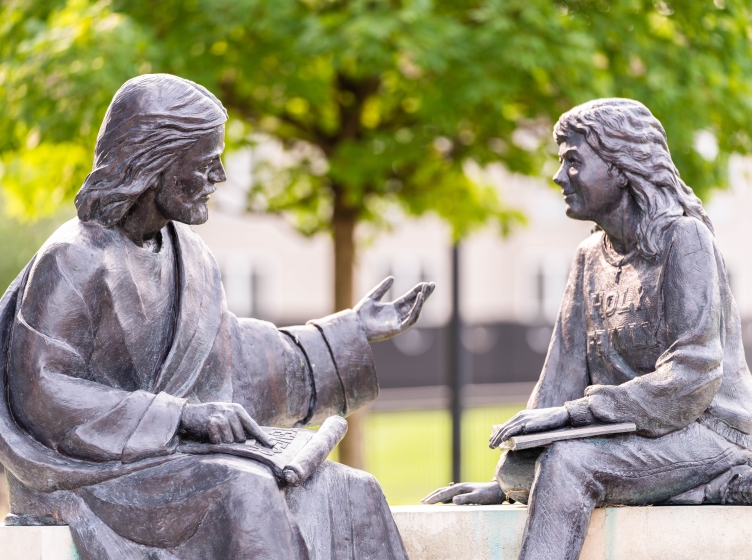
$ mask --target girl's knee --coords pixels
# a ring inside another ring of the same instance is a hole
[[[553,444],[544,451],[539,458],[540,464],[539,476],[550,477],[563,480],[574,478],[578,480],[591,479],[595,469],[596,459],[593,446],[587,442],[577,441],[561,441]]]

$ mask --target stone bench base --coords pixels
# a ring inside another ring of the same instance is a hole
[[[706,560],[718,558],[740,560],[752,560],[752,507],[736,506],[664,506],[660,507],[630,507],[597,509],[594,513],[580,560]],[[434,506],[401,506],[391,508],[411,560],[517,560],[527,512],[526,506],[511,505],[497,506],[467,506],[438,505]]]
[[[67,526],[49,526],[43,527],[37,526],[19,527],[0,525],[0,559],[5,560],[79,560],[79,556],[73,543],[70,531]]]
[[[752,507],[734,506],[672,506],[665,507],[605,508],[594,512],[585,545],[580,560],[706,560],[716,558],[740,560],[752,560]],[[527,511],[525,506],[447,506],[400,506],[391,508],[411,560],[517,560]],[[68,527],[8,527],[0,525],[0,559],[5,560],[79,560]]]

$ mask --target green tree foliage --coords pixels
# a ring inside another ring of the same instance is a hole
[[[61,210],[49,217],[39,219],[32,223],[26,220],[21,221],[11,217],[0,220],[0,238],[2,242],[0,246],[0,293],[4,292],[45,241],[62,222],[73,217],[74,213],[70,207]],[[2,511],[2,488],[0,488],[0,511]],[[1,478],[2,470],[0,467],[0,487],[6,482]]]
[[[326,164],[303,158],[282,187],[257,186],[256,205],[297,211],[301,229],[311,232],[330,227],[333,207],[339,204],[360,219],[377,218],[382,200],[395,201],[410,213],[439,212],[461,234],[494,216],[506,225],[510,216],[491,188],[471,183],[462,171],[464,161],[500,161],[516,172],[539,174],[549,146],[549,126],[564,109],[598,96],[628,96],[644,101],[666,126],[676,162],[687,182],[701,194],[724,183],[726,157],[730,152],[751,150],[748,122],[751,107],[752,58],[749,4],[736,0],[656,2],[643,1],[455,0],[220,0],[91,2],[86,0],[34,2],[4,0],[0,14],[0,152],[4,166],[2,182],[11,212],[33,216],[53,212],[57,204],[72,197],[88,169],[97,128],[113,92],[126,78],[148,71],[172,72],[203,83],[222,98],[239,124],[232,128],[236,145],[251,132],[261,132],[291,143],[305,141],[316,147]],[[709,162],[691,148],[698,130],[713,131],[719,143],[720,156]]]

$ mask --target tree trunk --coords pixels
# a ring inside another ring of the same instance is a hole
[[[350,308],[354,305],[354,268],[356,255],[354,233],[357,222],[357,210],[346,205],[343,199],[343,189],[335,187],[335,196],[333,218],[334,259],[334,312]],[[364,457],[364,428],[366,413],[362,410],[351,414],[348,418],[348,433],[338,446],[340,463],[363,470],[365,464]]]

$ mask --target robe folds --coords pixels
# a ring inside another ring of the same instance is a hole
[[[282,427],[314,425],[331,415],[346,415],[378,397],[378,383],[370,348],[356,315],[348,310],[302,326],[279,329],[267,322],[237,318],[227,310],[219,270],[209,250],[188,226],[172,222],[162,230],[162,247],[157,254],[136,246],[118,229],[73,219],[55,232],[0,300],[0,334],[3,387],[9,397],[0,404],[0,462],[6,466],[11,493],[10,523],[68,523],[84,560],[166,558],[192,560],[218,558],[403,559],[406,554],[378,483],[369,474],[327,462],[301,488],[281,488],[267,467],[252,461],[223,455],[193,456],[176,452],[181,412],[186,403],[239,402],[259,424]]]

